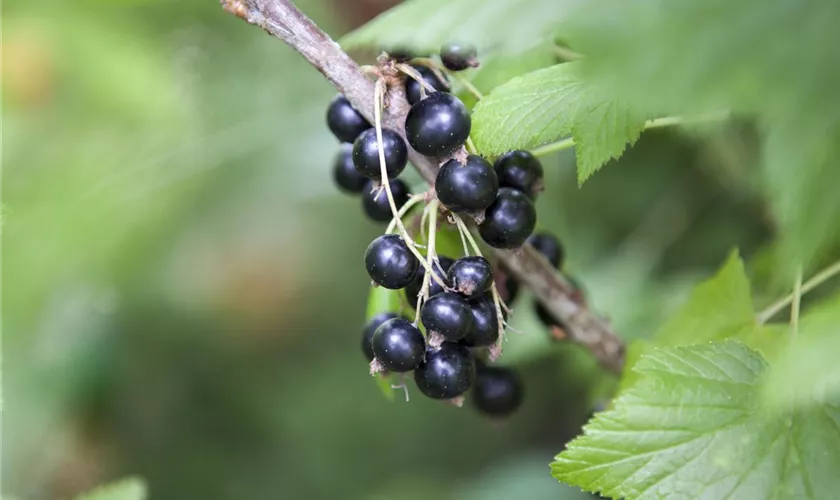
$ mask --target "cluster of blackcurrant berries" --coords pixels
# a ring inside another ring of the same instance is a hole
[[[492,164],[477,154],[466,154],[464,146],[470,136],[471,116],[461,100],[448,92],[448,82],[441,72],[427,66],[413,65],[414,70],[426,83],[407,77],[404,82],[406,95],[412,106],[405,119],[404,130],[408,145],[399,131],[383,127],[379,132],[340,95],[329,104],[326,124],[342,144],[333,171],[335,182],[345,192],[362,194],[364,212],[374,221],[389,222],[395,214],[381,184],[387,182],[397,211],[410,199],[409,186],[397,178],[407,164],[409,147],[441,163],[434,185],[434,196],[453,217],[468,216],[476,221],[481,239],[492,248],[516,249],[528,241],[558,268],[563,257],[558,240],[547,234],[532,234],[537,220],[533,200],[543,188],[543,169],[539,161],[527,151],[509,151]],[[419,391],[431,398],[453,400],[473,389],[471,400],[480,411],[497,417],[512,413],[522,402],[522,387],[516,374],[509,369],[487,365],[482,359],[499,340],[506,314],[493,293],[493,286],[503,302],[513,302],[519,285],[501,266],[494,269],[484,256],[465,256],[456,260],[434,254],[431,265],[418,259],[414,243],[397,234],[385,234],[375,239],[365,251],[365,266],[375,285],[394,290],[404,290],[406,302],[419,311],[421,326],[391,311],[377,315],[365,326],[362,345],[373,370],[394,373],[412,372]],[[477,66],[474,47],[452,44],[443,47],[440,58],[445,68],[454,71]],[[549,313],[544,317],[557,325]]]

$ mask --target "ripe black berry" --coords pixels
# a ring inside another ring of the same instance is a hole
[[[517,248],[525,242],[532,232],[536,223],[536,210],[530,199],[521,192],[510,188],[500,188],[496,200],[485,212],[485,219],[479,226],[479,233],[486,243],[492,247],[499,248]]]
[[[475,46],[469,44],[449,43],[441,47],[440,55],[443,65],[448,69],[452,71],[460,71],[472,67],[476,67],[479,65],[477,59],[477,51]]]
[[[425,360],[414,372],[415,382],[422,393],[429,397],[436,399],[449,399],[454,398],[466,392],[472,384],[475,377],[475,364],[472,356],[466,347],[453,343],[445,342],[438,348],[427,351]]]
[[[520,406],[523,396],[522,388],[518,377],[515,372],[507,368],[482,366],[477,372],[471,399],[474,405],[479,411],[488,415],[500,417],[510,415]]]
[[[560,268],[563,260],[564,254],[563,248],[558,239],[549,233],[537,233],[529,237],[527,241],[530,244],[552,264],[556,268]]]
[[[415,277],[410,284],[405,287],[405,291],[406,297],[413,308],[417,307],[418,295],[422,288],[422,284],[425,276],[425,268],[420,266]],[[442,256],[438,256],[440,265],[440,269],[433,263],[434,274],[440,277],[442,281],[447,282],[446,273],[450,268],[454,261],[450,258]],[[429,296],[431,297],[445,291],[434,279],[430,278]],[[441,269],[444,271],[442,274]]]
[[[447,93],[437,92],[418,102],[412,106],[406,117],[405,126],[406,135],[409,143],[415,150],[424,155],[434,157],[443,157],[452,153],[462,146],[469,136],[471,125],[471,119],[469,113],[463,103],[456,97]]]
[[[438,199],[450,210],[454,212],[477,212],[485,209],[491,205],[496,198],[499,187],[497,176],[490,164],[481,157],[476,155],[470,155],[464,166],[455,159],[451,159],[441,167],[436,178],[435,187]]]
[[[352,106],[349,102],[343,95],[339,94],[333,99],[328,108],[326,117],[328,126],[332,132],[340,141],[351,143],[364,131],[371,128],[370,123],[357,111]]]
[[[441,335],[447,340],[456,341],[465,337],[472,326],[472,314],[467,300],[453,292],[442,292],[431,297],[424,303],[421,309],[421,318],[427,332],[435,332]]]
[[[340,145],[340,149],[333,162],[333,177],[336,184],[343,192],[350,194],[355,194],[362,193],[365,185],[369,180],[357,172],[352,160],[352,145],[344,143]]]
[[[518,190],[533,198],[537,193],[543,189],[543,169],[540,161],[529,152],[520,150],[517,150],[506,153],[497,159],[495,163],[495,170],[499,179],[500,186],[513,188]]]
[[[374,359],[374,354],[372,344],[372,338],[377,328],[385,322],[391,319],[398,318],[399,314],[388,312],[384,313],[381,313],[373,317],[366,325],[363,332],[362,343],[362,349],[366,357],[369,362]]]
[[[371,242],[365,253],[365,266],[372,280],[379,285],[389,289],[399,289],[405,287],[414,278],[420,263],[399,235],[392,234],[380,236]]]
[[[406,62],[410,60],[415,57],[414,53],[409,49],[402,47],[394,47],[386,51],[389,57],[393,60],[399,62]]]
[[[447,92],[449,89],[447,82],[438,78],[434,71],[424,66],[412,66],[428,84],[439,92]],[[422,95],[421,90],[422,84],[413,78],[407,77],[405,85],[406,97],[408,101],[412,105],[421,100]],[[429,91],[425,90],[426,95],[430,95]]]
[[[415,369],[422,363],[425,351],[425,340],[420,330],[408,320],[403,318],[394,318],[386,321],[376,329],[371,342],[375,357],[387,371],[396,372],[405,372]]]
[[[378,222],[388,222],[392,220],[392,214],[387,195],[383,187],[374,187],[374,181],[368,181],[364,189],[362,197],[362,203],[364,211],[369,218]],[[408,201],[410,195],[408,186],[402,181],[398,179],[389,180],[390,186],[394,199],[397,210]]]
[[[483,257],[477,256],[472,256],[459,259],[454,262],[447,273],[448,283],[459,293],[470,299],[474,299],[483,296],[490,288],[493,282],[492,268],[488,260]]]
[[[359,173],[367,178],[377,180],[381,180],[381,171],[379,155],[379,148],[375,129],[368,129],[355,140],[352,153],[354,165]],[[402,137],[395,130],[382,128],[382,141],[387,174],[390,179],[397,177],[403,170],[407,163],[407,147]]]
[[[499,334],[498,321],[494,304],[492,298],[485,296],[471,300],[469,302],[473,320],[472,325],[466,337],[459,342],[468,347],[476,347],[489,346],[495,343],[498,339]]]

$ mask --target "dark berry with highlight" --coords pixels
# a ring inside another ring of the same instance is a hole
[[[456,260],[450,268],[447,274],[448,281],[451,287],[464,296],[470,299],[474,299],[483,296],[485,292],[489,291],[493,282],[492,268],[488,260],[480,256],[469,256]]]
[[[370,219],[377,222],[388,222],[392,220],[392,213],[386,191],[381,185],[376,186],[374,181],[368,181],[362,195],[362,200],[363,210]],[[408,186],[404,182],[399,179],[388,180],[394,199],[395,205],[398,210],[409,200],[410,195]]]
[[[486,243],[492,247],[509,249],[520,247],[532,233],[536,224],[536,210],[530,199],[521,192],[510,188],[500,188],[496,200],[485,212],[485,219],[479,226],[479,233]]]
[[[415,150],[424,155],[439,158],[449,155],[462,147],[469,136],[471,125],[471,120],[469,112],[459,98],[447,93],[439,92],[430,95],[412,106],[406,117],[405,126],[406,135],[409,143]]]
[[[420,264],[418,260],[399,235],[392,234],[380,236],[371,242],[365,253],[365,265],[369,275],[374,282],[388,289],[400,289],[409,284],[414,277]]]
[[[414,371],[415,382],[422,393],[430,398],[439,399],[452,399],[465,393],[471,387],[475,377],[475,362],[473,357],[466,347],[450,342],[444,342],[439,348],[427,350],[424,362]]]
[[[343,95],[338,94],[331,102],[328,108],[326,116],[327,124],[329,128],[339,141],[351,143],[363,132],[373,126],[356,110],[352,106],[348,100]]]
[[[426,347],[424,337],[418,328],[405,318],[396,318],[385,321],[376,329],[371,342],[375,357],[387,371],[396,372],[406,372],[415,369],[422,363]]]
[[[454,212],[478,212],[490,206],[496,198],[499,188],[498,179],[495,172],[489,163],[481,157],[476,155],[469,155],[465,166],[455,159],[448,160],[440,169],[435,180],[435,188],[438,199],[450,210]]]
[[[370,129],[364,132],[355,140],[352,153],[354,165],[359,173],[367,178],[377,180],[381,179],[381,168],[376,130]],[[405,142],[398,132],[391,129],[383,128],[382,133],[383,150],[387,175],[391,179],[396,178],[404,169],[407,163],[407,156],[408,150]]]

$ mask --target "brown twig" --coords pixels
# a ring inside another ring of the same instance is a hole
[[[374,84],[364,76],[359,66],[326,34],[288,0],[220,0],[225,9],[250,23],[258,26],[271,35],[281,39],[300,53],[336,87],[362,115],[372,122],[374,117]],[[602,366],[614,372],[621,372],[624,360],[624,345],[606,321],[591,312],[576,296],[574,287],[554,270],[550,263],[528,244],[515,251],[495,250],[498,257],[518,279],[532,290],[539,301],[567,327],[570,338],[590,350]],[[386,126],[404,134],[404,119],[409,107],[400,85],[390,88],[389,101],[383,119]],[[438,167],[436,161],[410,149],[409,160],[428,183],[434,183]]]

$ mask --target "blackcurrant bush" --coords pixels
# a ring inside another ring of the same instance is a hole
[[[357,172],[352,160],[352,144],[341,143],[339,152],[334,159],[333,168],[333,179],[340,190],[350,194],[355,194],[362,193],[365,185],[369,180]]]
[[[472,67],[478,67],[476,47],[470,44],[456,43],[445,43],[441,48],[440,55],[443,66],[452,71],[460,71]]]
[[[434,157],[443,157],[452,153],[462,146],[469,136],[471,125],[471,119],[468,111],[462,102],[456,97],[447,93],[437,92],[418,102],[412,106],[406,117],[405,126],[406,135],[409,143],[415,150],[424,155]]]
[[[466,347],[450,342],[444,342],[439,348],[427,350],[424,362],[414,371],[415,382],[422,393],[429,397],[436,399],[452,399],[465,393],[471,386],[475,377],[475,360]]]
[[[362,339],[362,349],[366,357],[369,362],[374,359],[374,354],[372,344],[372,337],[378,327],[385,322],[391,319],[398,318],[398,314],[390,312],[387,312],[378,314],[372,318],[368,322],[365,326]]]
[[[558,239],[549,233],[537,233],[529,237],[527,241],[530,244],[551,263],[554,267],[559,269],[561,267],[564,255],[564,250]]]
[[[371,128],[370,123],[357,111],[352,106],[349,102],[343,95],[339,94],[333,99],[328,108],[326,117],[329,128],[339,141],[351,143],[364,131]]]
[[[498,320],[494,303],[491,297],[483,296],[479,298],[468,301],[471,310],[473,322],[468,334],[460,342],[461,344],[470,347],[483,347],[493,345],[498,339],[499,333],[498,324]]]
[[[517,248],[525,242],[532,232],[536,224],[536,210],[530,199],[521,192],[510,188],[500,188],[496,200],[485,212],[485,219],[479,226],[479,233],[487,244],[495,248]]]
[[[415,369],[422,363],[425,351],[425,340],[420,330],[405,318],[396,318],[385,321],[376,329],[371,342],[375,357],[387,371],[396,372],[406,372]]]
[[[503,187],[509,187],[520,191],[533,198],[537,193],[543,189],[543,169],[540,161],[529,152],[521,150],[517,150],[506,153],[497,159],[494,166],[499,180],[499,185]]]
[[[502,367],[481,366],[477,371],[471,399],[477,410],[490,416],[499,417],[507,416],[514,412],[521,404],[523,396],[522,386],[516,373],[510,369]]]
[[[448,283],[459,293],[470,299],[481,297],[489,290],[493,282],[492,268],[488,260],[483,257],[477,256],[469,256],[456,260],[450,268],[447,274]]]
[[[423,281],[425,276],[425,268],[420,266],[417,273],[411,283],[405,287],[405,293],[407,299],[414,309],[417,307],[418,295],[422,288]],[[438,256],[440,268],[433,263],[434,274],[441,278],[442,281],[447,282],[446,274],[454,261],[450,258],[443,256]],[[435,280],[430,278],[429,297],[434,296],[444,291],[443,287]]]
[[[451,159],[442,166],[438,172],[435,183],[436,194],[441,203],[454,212],[477,212],[485,209],[493,203],[499,190],[499,185],[497,176],[490,164],[480,156],[471,155],[467,157],[467,162],[464,166],[457,159]]]
[[[379,285],[389,289],[399,289],[405,287],[414,277],[419,266],[419,261],[399,235],[389,234],[380,236],[371,242],[365,253],[365,266],[372,280]]]
[[[364,132],[355,140],[352,153],[354,165],[359,173],[367,178],[377,180],[381,179],[381,171],[379,155],[379,148],[375,129],[369,129]],[[392,129],[382,128],[382,139],[386,170],[390,179],[397,177],[403,170],[407,163],[407,147],[402,137]]]
[[[441,335],[447,340],[456,341],[465,337],[472,326],[472,313],[466,299],[453,292],[443,292],[430,297],[421,307],[421,319],[427,332],[435,332]]]
[[[445,80],[441,80],[435,72],[424,66],[412,66],[421,76],[424,81],[439,92],[447,92],[449,89],[447,82]],[[405,86],[406,97],[409,103],[413,105],[422,99],[422,95],[421,88],[423,85],[412,77],[407,77]],[[424,89],[425,94],[430,96],[430,91]]]
[[[392,220],[392,213],[387,195],[383,187],[375,186],[373,181],[368,181],[364,189],[362,197],[362,203],[364,211],[368,217],[374,221],[381,222],[388,222]],[[390,187],[397,210],[408,201],[410,195],[408,186],[402,181],[398,179],[389,180]]]

